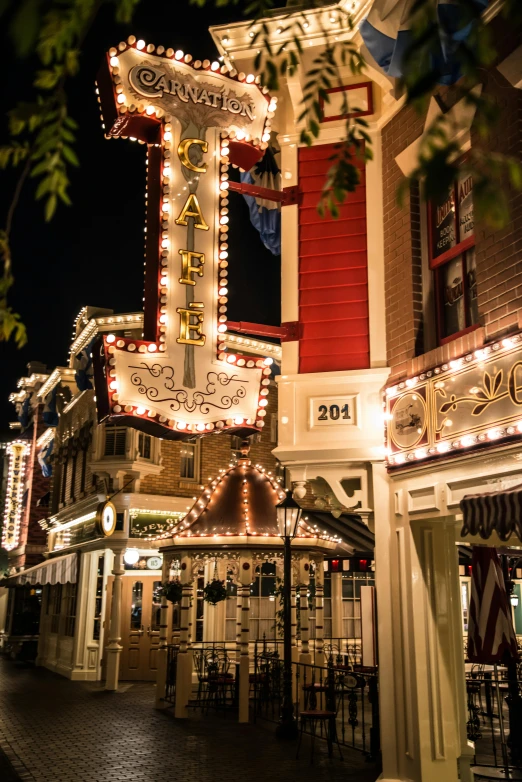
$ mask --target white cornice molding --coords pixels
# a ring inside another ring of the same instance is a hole
[[[252,20],[248,19],[230,24],[211,26],[209,31],[220,54],[233,58],[252,57],[252,38],[249,34],[262,25],[266,25],[269,31],[269,40],[274,44],[289,44],[289,48],[293,47],[292,35],[276,31],[286,26],[285,22],[291,17],[305,19],[308,24],[307,33],[299,37],[304,49],[323,44],[329,35],[337,35],[339,40],[352,40],[357,33],[359,24],[368,12],[373,0],[339,0],[341,1],[321,8],[302,10],[291,7],[283,8],[269,17],[256,20],[256,25],[252,26]],[[332,17],[339,18],[339,13],[344,14],[351,13],[354,26],[350,29],[331,22]]]
[[[40,400],[43,400],[48,393],[57,385],[61,382],[68,384],[75,383],[74,372],[70,367],[56,367],[46,381],[42,385],[36,394]]]

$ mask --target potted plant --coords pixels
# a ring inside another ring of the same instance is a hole
[[[225,581],[214,578],[213,580],[208,582],[204,588],[203,593],[203,600],[211,605],[215,605],[227,598],[227,591]]]
[[[173,603],[177,603],[181,601],[182,593],[183,586],[179,580],[172,580],[174,581],[164,582],[162,586],[161,596],[166,597],[169,601]]]

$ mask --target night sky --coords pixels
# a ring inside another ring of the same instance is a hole
[[[115,24],[111,7],[104,7],[84,44],[80,74],[69,84],[69,112],[79,123],[77,150],[82,167],[72,170],[71,207],[60,206],[51,223],[44,222],[42,204],[34,202],[33,180],[26,186],[16,213],[12,234],[14,286],[10,294],[10,304],[21,316],[28,329],[28,343],[21,351],[12,343],[0,342],[0,433],[7,434],[9,420],[15,420],[14,408],[7,400],[30,360],[42,361],[50,368],[66,365],[74,318],[84,305],[112,308],[116,312],[138,311],[142,305],[145,204],[145,146],[128,141],[104,139],[93,83],[104,52],[132,33],[148,43],[182,49],[200,59],[216,59],[216,50],[207,27],[241,19],[241,12],[233,6],[223,9],[192,7],[187,0],[142,0],[129,26]],[[234,193],[231,198],[229,318],[278,325],[280,321],[280,259],[264,249],[250,221],[244,198]],[[8,81],[3,85],[2,104],[6,111],[20,100],[32,100],[31,67],[36,63],[15,61],[10,44],[4,44],[4,58],[9,50]],[[2,228],[16,179],[12,173],[1,171],[0,210]],[[7,123],[3,118],[0,143],[5,143]]]

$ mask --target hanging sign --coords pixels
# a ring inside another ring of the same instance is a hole
[[[388,467],[401,467],[436,457],[459,455],[473,448],[495,444],[519,438],[522,431],[522,335],[517,334],[485,347],[388,388],[386,392]]]
[[[159,436],[175,439],[222,430],[244,435],[263,427],[270,371],[260,359],[228,353],[224,341],[228,284],[228,169],[236,154],[245,160],[245,148],[258,160],[266,147],[275,103],[266,96],[253,75],[240,74],[217,62],[195,60],[179,51],[148,45],[132,37],[110,51],[97,81],[106,135],[128,137],[148,144],[145,306],[143,340],[129,339],[110,334],[98,339],[93,351],[98,419],[119,421]]]
[[[2,547],[9,551],[15,549],[20,543],[20,530],[23,508],[23,499],[25,483],[26,458],[30,451],[29,443],[22,441],[14,441],[7,446],[6,453],[8,460],[7,481],[6,485],[4,514],[2,530]]]

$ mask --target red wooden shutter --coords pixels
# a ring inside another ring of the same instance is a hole
[[[366,198],[364,163],[356,161],[361,170],[361,181],[355,193],[350,194],[340,209],[340,216],[336,220],[328,216],[322,219],[317,211],[317,205],[327,172],[332,164],[330,158],[334,153],[334,144],[299,149],[299,185],[303,195],[299,210],[299,318],[302,328],[299,350],[301,373],[369,368],[369,339]]]

